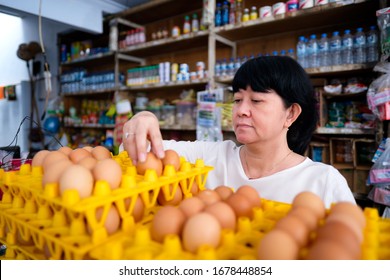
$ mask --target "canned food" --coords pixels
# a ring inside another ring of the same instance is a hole
[[[189,68],[188,64],[184,63],[180,64],[180,73],[187,73],[189,72]]]
[[[262,7],[261,7],[259,12],[260,16],[260,18],[263,18],[272,16],[272,10],[271,6],[264,6]]]
[[[274,16],[276,15],[285,14],[286,10],[286,6],[285,3],[281,2],[277,2],[279,3],[275,3],[272,7],[272,12]]]

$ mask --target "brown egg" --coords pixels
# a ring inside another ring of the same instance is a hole
[[[331,210],[330,208],[331,213],[344,213],[348,215],[353,219],[357,221],[362,229],[364,229],[366,225],[366,219],[362,209],[357,205],[350,202],[339,202],[337,203],[332,205]]]
[[[48,166],[44,173],[42,179],[42,183],[44,187],[47,183],[59,183],[59,179],[62,174],[67,168],[73,164],[69,159],[65,159],[54,163],[52,165]]]
[[[171,205],[175,206],[180,204],[179,203],[183,200],[183,194],[181,189],[179,185],[176,188],[175,192],[173,194],[173,187],[174,186],[170,185],[168,186],[169,190],[167,199],[164,193],[163,188],[161,188],[157,198],[158,203],[161,205]],[[172,197],[168,197],[172,195],[174,196]]]
[[[58,151],[63,153],[68,156],[69,156],[70,152],[74,150],[73,149],[67,146],[64,146],[60,148],[59,147]]]
[[[347,226],[352,230],[359,241],[359,243],[363,243],[363,231],[358,221],[351,218],[350,215],[343,213],[334,213],[330,212],[325,221],[325,224],[329,223],[333,221],[338,221],[346,225]]]
[[[305,246],[306,246],[309,240],[309,232],[310,232],[305,223],[297,217],[295,216],[290,216],[288,215],[284,217],[277,221],[274,228],[282,230],[292,236],[297,243],[300,249],[301,248]]]
[[[91,152],[92,156],[99,161],[105,159],[110,159],[112,158],[112,154],[111,153],[106,147],[102,146],[97,146],[93,148]]]
[[[195,180],[194,180],[192,184],[190,189],[190,193],[193,195],[196,195],[200,192],[199,187]]]
[[[106,217],[103,217],[103,212],[104,208],[103,207],[99,207],[96,211],[96,219],[99,221],[105,218],[104,222],[104,226],[108,234],[109,235],[110,235],[116,232],[120,227],[120,216],[118,211],[116,207],[112,205],[111,205],[107,212]],[[92,231],[90,227],[89,228],[88,226],[88,231],[91,235]]]
[[[93,149],[93,147],[89,146],[83,146],[82,148],[86,150],[91,153]]]
[[[361,245],[358,239],[353,231],[346,225],[338,221],[334,221],[327,223],[323,226],[318,229],[317,234],[316,241],[313,242],[319,241],[325,239],[330,239],[339,244],[339,246],[344,247],[348,250],[355,259],[361,259]]]
[[[165,152],[165,156],[162,160],[163,165],[164,167],[167,165],[173,165],[176,171],[178,171],[180,168],[180,157],[177,153],[176,151],[172,150],[166,150]]]
[[[141,221],[144,216],[145,206],[143,201],[141,197],[142,196],[138,196],[135,203],[132,213],[133,217],[135,222],[137,222]]]
[[[83,159],[87,157],[91,157],[92,156],[91,153],[86,150],[82,148],[76,148],[78,149],[74,149],[71,153],[70,151],[69,157],[72,162],[77,163]]]
[[[82,166],[78,165],[71,165],[63,172],[59,179],[59,186],[60,194],[63,195],[64,191],[70,189],[74,189],[78,191],[80,198],[85,198],[91,196],[94,184],[94,180],[91,172],[86,168]]]
[[[299,218],[300,220],[304,222],[309,230],[309,231],[313,231],[317,228],[318,224],[318,220],[316,215],[312,212],[307,209],[308,208],[302,207],[294,207],[296,208],[292,208],[288,213],[289,216],[295,216]]]
[[[42,164],[43,170],[45,173],[47,169],[56,162],[63,160],[69,160],[67,155],[58,151],[51,151],[44,159]]]
[[[152,220],[150,229],[151,231],[151,235],[152,239],[158,242],[162,243],[165,237],[169,234],[175,234],[179,236],[182,232],[183,227],[185,220],[185,216],[183,212],[179,209],[173,206],[167,205],[169,206],[164,206],[157,211]]]
[[[93,169],[97,163],[97,160],[95,158],[91,157],[86,157],[82,159],[76,164],[78,164],[85,167],[90,170],[94,170]]]
[[[187,218],[188,218],[193,215],[200,212],[204,209],[206,205],[205,204],[200,198],[196,197],[191,197],[181,201],[179,205],[179,209],[184,213]]]
[[[244,186],[240,186],[237,190],[236,193],[241,194],[247,197],[247,198],[251,203],[252,207],[260,207],[261,203],[261,199],[259,194],[257,190],[251,186],[247,185],[242,185]]]
[[[325,217],[325,206],[323,202],[319,196],[313,193],[308,191],[304,191],[295,196],[292,203],[292,207],[294,208],[300,206],[307,207],[305,208],[311,209],[308,211],[311,211],[316,214],[317,219],[321,219]]]
[[[206,189],[198,193],[196,196],[197,197],[203,201],[206,205],[210,205],[221,200],[220,196],[213,190]]]
[[[233,194],[233,189],[227,186],[220,185],[222,186],[219,186],[214,189],[219,195],[223,201],[226,200],[229,196]]]
[[[236,226],[236,216],[234,211],[233,210],[227,203],[221,201],[207,206],[204,210],[205,213],[208,213],[212,215],[217,219],[220,224],[222,229],[230,229],[235,230]]]
[[[293,237],[284,231],[279,229],[274,229],[264,235],[259,244],[257,250],[257,259],[264,260],[294,260],[298,259],[299,253],[299,247]]]
[[[96,164],[92,171],[93,176],[95,180],[95,181],[102,180],[103,180],[109,183],[111,189],[115,189],[119,187],[122,177],[122,170],[120,165],[113,159],[110,158],[108,159],[99,160]]]
[[[237,218],[242,217],[247,217],[251,219],[253,216],[253,211],[251,203],[244,195],[236,193],[233,193],[232,195],[227,198],[225,202],[233,209],[235,213]]]
[[[157,176],[161,176],[163,171],[163,165],[162,161],[151,152],[148,152],[146,158],[147,159],[143,162],[139,162],[139,160],[136,165],[137,173],[141,175],[144,175],[146,171],[146,170],[151,169],[156,171],[157,175]]]
[[[221,236],[221,227],[217,219],[213,215],[204,212],[200,212],[190,217],[184,225],[182,234],[182,238],[184,249],[192,253],[196,253],[200,246],[205,245],[215,248],[220,244]]]
[[[324,239],[314,243],[309,249],[307,254],[306,259],[311,260],[353,260],[354,258],[350,252],[344,247],[339,245],[337,242],[328,239]]]
[[[32,166],[42,166],[43,161],[46,156],[51,152],[47,150],[42,150],[38,152],[34,155],[34,156],[32,160]]]

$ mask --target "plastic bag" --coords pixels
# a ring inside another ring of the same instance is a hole
[[[367,96],[367,101],[369,109],[381,120],[390,120],[390,63],[386,62],[380,62],[374,67],[374,71],[385,73],[372,82],[368,89]]]
[[[384,151],[380,156],[375,162],[373,166],[371,168],[369,173],[369,177],[370,183],[374,184],[375,185],[390,185],[390,138],[388,138],[386,142],[386,146]]]

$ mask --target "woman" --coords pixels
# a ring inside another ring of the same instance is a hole
[[[206,184],[207,188],[214,188],[221,185],[237,188],[243,185],[250,185],[258,190],[261,197],[272,200],[290,203],[297,194],[303,191],[310,191],[320,196],[328,209],[333,202],[342,201],[356,202],[344,177],[332,166],[312,161],[303,155],[308,146],[318,121],[317,104],[309,77],[301,66],[294,60],[288,57],[271,56],[252,59],[243,64],[237,72],[232,83],[234,92],[233,127],[238,142],[242,144],[238,146],[233,141],[209,142],[198,141],[190,142],[163,141],[156,116],[149,112],[140,112],[125,124],[123,132],[127,136],[124,140],[124,148],[133,160],[144,161],[150,140],[151,150],[162,159],[165,149],[173,149],[192,163],[199,158],[203,159],[206,165],[214,166],[214,170],[209,173]]]

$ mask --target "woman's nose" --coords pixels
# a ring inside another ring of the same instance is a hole
[[[243,101],[241,103],[237,104],[237,114],[240,116],[249,116],[250,114],[250,107],[249,107],[247,102]]]

